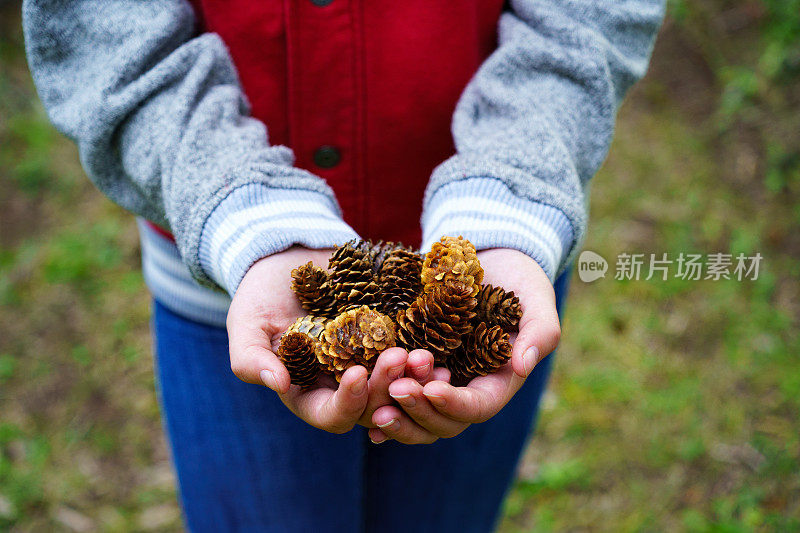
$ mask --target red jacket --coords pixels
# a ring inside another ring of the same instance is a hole
[[[364,238],[378,237],[419,245],[419,221],[423,192],[433,168],[454,153],[450,124],[456,102],[471,76],[496,46],[496,26],[504,3],[500,0],[460,0],[456,2],[433,2],[429,0],[378,1],[328,0],[192,0],[203,30],[218,33],[228,46],[255,117],[267,124],[271,144],[282,144],[294,149],[296,165],[323,177],[335,191],[346,221]]]

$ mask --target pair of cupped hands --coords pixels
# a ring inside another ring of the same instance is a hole
[[[540,266],[528,256],[516,250],[499,248],[479,252],[478,257],[485,272],[484,282],[512,290],[519,297],[523,311],[518,334],[511,337],[513,350],[511,361],[493,374],[472,379],[466,387],[455,387],[449,383],[450,375],[448,369],[434,367],[432,354],[425,350],[406,351],[398,347],[387,349],[379,355],[371,376],[363,366],[349,367],[338,385],[331,379],[310,390],[302,390],[296,385],[290,385],[290,376],[276,354],[281,335],[299,317],[305,314],[291,290],[290,270],[309,261],[325,267],[333,250],[316,250],[294,247],[257,261],[248,271],[234,295],[227,318],[231,366],[235,375],[244,382],[264,385],[276,392],[284,404],[297,416],[312,426],[334,433],[345,433],[358,424],[368,427],[371,441],[379,443],[392,439],[407,444],[429,443],[458,435],[471,424],[486,421],[498,413],[520,388],[537,363],[557,346],[560,336],[560,327],[552,284]]]

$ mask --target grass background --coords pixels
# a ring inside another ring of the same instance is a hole
[[[618,253],[761,253],[764,258],[758,281],[614,281],[611,276],[587,285],[574,278],[564,322],[564,338],[538,427],[504,511],[502,531],[596,530],[601,531],[800,531],[800,335],[800,4],[799,0],[673,1],[647,76],[623,105],[611,154],[593,184],[592,222],[586,247],[613,261]],[[148,321],[148,299],[138,267],[140,257],[132,218],[103,198],[83,176],[74,146],[52,129],[35,95],[25,62],[17,2],[0,3],[0,531],[180,530],[180,519],[153,389]]]

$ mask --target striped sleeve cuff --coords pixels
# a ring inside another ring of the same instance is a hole
[[[514,195],[504,183],[494,178],[470,178],[449,183],[439,188],[427,202],[422,219],[423,240],[422,251],[430,250],[434,242],[446,235],[461,235],[471,241],[478,250],[501,247],[515,249],[528,255],[538,263],[553,282],[573,247],[574,235],[572,226],[566,215],[559,209]]]
[[[200,264],[206,274],[233,296],[248,269],[259,259],[284,250],[296,244],[315,249],[332,247],[357,237],[355,231],[340,218],[338,206],[326,196],[314,191],[295,189],[276,189],[260,184],[249,184],[235,190],[220,203],[207,219],[201,235],[199,251]]]

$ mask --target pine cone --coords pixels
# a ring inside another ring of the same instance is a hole
[[[378,301],[379,288],[372,271],[372,255],[371,246],[364,242],[353,240],[336,249],[329,262],[329,282],[337,310],[337,314],[362,305],[369,305],[374,306]]]
[[[356,365],[363,365],[370,373],[374,367],[377,355],[386,349],[395,345],[395,329],[394,325],[389,317],[366,306],[362,306],[342,313],[326,325],[320,349],[317,353],[318,361],[334,374],[335,378],[340,381],[343,373],[350,367]]]
[[[426,255],[421,275],[426,291],[431,290],[430,287],[447,279],[456,279],[465,283],[472,287],[472,296],[476,295],[480,289],[484,274],[477,257],[476,249],[469,241],[460,236],[456,238],[446,236],[432,246],[432,250]]]
[[[322,339],[323,333],[326,325],[329,321],[329,318],[307,315],[297,319],[288,329],[286,333],[290,333],[297,332],[306,334],[319,343]]]
[[[320,371],[320,366],[317,359],[316,351],[318,343],[307,334],[298,332],[287,332],[282,336],[277,354],[280,359],[290,374],[291,382],[298,385],[304,389],[309,388],[316,384]]]
[[[328,321],[324,318],[307,315],[296,320],[287,330],[282,337],[277,354],[289,372],[292,382],[306,388],[313,386],[316,382],[320,372],[320,368],[317,358],[317,353],[325,326]]]
[[[447,365],[451,372],[451,381],[458,386],[468,383],[474,377],[486,375],[493,372],[510,360],[512,348],[509,341],[509,335],[499,326],[488,327],[481,321],[465,339],[460,349],[448,360]]]
[[[402,244],[391,241],[386,241],[380,240],[374,243],[370,240],[364,242],[364,249],[369,255],[372,261],[372,266],[373,276],[377,277],[385,259],[390,252],[402,248]]]
[[[408,308],[422,291],[421,275],[422,259],[420,255],[407,249],[401,248],[389,252],[382,263],[378,279],[380,291],[380,310],[391,317],[396,316],[399,310]]]
[[[312,315],[332,318],[336,313],[336,308],[334,298],[328,282],[328,273],[324,270],[310,262],[292,270],[292,289],[300,302],[303,309]]]
[[[477,296],[478,304],[476,309],[477,317],[480,321],[486,322],[488,326],[498,325],[508,332],[513,331],[517,329],[522,315],[522,311],[519,298],[515,296],[513,291],[507,292],[501,287],[495,287],[489,284],[487,284],[482,287]]]
[[[477,300],[473,297],[471,284],[449,277],[444,283],[435,283],[431,290],[420,295],[408,308],[397,313],[398,331],[398,338],[403,346],[409,350],[421,348],[433,352],[435,364],[440,365],[445,364],[450,355],[461,345],[463,337],[471,331]]]

